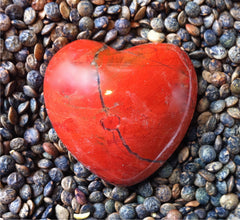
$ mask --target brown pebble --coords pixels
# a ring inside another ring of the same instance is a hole
[[[172,195],[173,199],[177,199],[179,197],[181,190],[180,189],[180,185],[177,183],[173,185],[172,190]]]
[[[115,201],[114,206],[115,209],[118,213],[120,210],[120,209],[123,205],[121,202],[117,201]]]
[[[27,177],[30,175],[30,171],[29,168],[24,165],[16,164],[15,167],[16,165],[16,170],[24,176]]]
[[[37,61],[41,61],[43,57],[44,52],[44,48],[42,44],[41,43],[37,43],[34,48],[34,57],[35,57]]]
[[[18,116],[16,111],[12,106],[9,108],[8,115],[8,119],[10,123],[15,125],[16,123],[17,125],[18,120]]]
[[[39,11],[43,9],[45,4],[47,3],[47,0],[32,0],[32,8],[37,11]]]
[[[62,1],[59,6],[59,9],[61,14],[64,19],[68,19],[70,13],[70,9],[65,1]]]
[[[8,83],[5,88],[4,92],[6,97],[10,96],[12,94],[16,87],[16,85],[15,81],[12,81]]]
[[[196,200],[188,202],[185,206],[188,207],[197,207],[201,204]]]
[[[105,4],[105,0],[91,0],[92,3],[96,5],[104,5]]]
[[[144,18],[146,11],[146,6],[144,6],[139,9],[134,17],[134,21],[137,21],[142,19],[143,18]]]
[[[182,215],[178,210],[174,209],[172,210],[170,210],[167,215],[168,216],[166,216],[168,220],[181,220],[182,219]]]
[[[179,152],[178,157],[178,162],[181,163],[185,162],[189,156],[189,148],[187,147],[185,147]]]
[[[59,50],[64,46],[68,44],[68,39],[65,37],[58,37],[53,43],[53,47],[55,51],[58,51]]]
[[[215,179],[215,175],[211,173],[206,170],[203,169],[199,171],[199,174],[205,179],[210,182],[213,182]]]
[[[212,113],[208,111],[206,112],[202,112],[204,113],[200,114],[197,120],[198,124],[201,125],[205,125],[209,118],[212,114]]]
[[[201,113],[207,110],[208,109],[210,104],[207,98],[205,97],[202,98],[198,101],[197,110],[200,114]]]
[[[196,37],[200,35],[200,33],[199,28],[191,24],[186,24],[185,27],[188,33],[191,35]]]
[[[226,83],[227,79],[227,78],[224,72],[222,72],[216,71],[218,72],[214,72],[211,76],[211,82],[214,86],[218,87]]]
[[[55,158],[56,157],[57,157],[59,153],[57,149],[54,145],[49,142],[44,142],[42,146],[45,152],[46,152]]]
[[[129,203],[131,203],[135,201],[137,195],[136,192],[134,192],[124,200],[124,204]]]
[[[33,213],[35,208],[35,205],[33,201],[31,200],[27,200],[27,204],[29,208],[29,215],[30,217]]]
[[[240,119],[240,112],[239,108],[233,107],[227,109],[227,113],[232,117],[236,119]]]

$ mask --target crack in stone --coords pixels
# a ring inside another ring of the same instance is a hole
[[[99,49],[96,53],[92,62],[91,65],[95,66],[97,75],[97,80],[99,95],[101,102],[101,103],[103,110],[106,114],[108,117],[108,109],[105,104],[104,101],[101,89],[101,85],[100,76],[98,69],[98,65],[96,62],[100,53],[107,49],[107,45],[105,45]],[[146,158],[142,157],[135,152],[133,152],[129,146],[128,146],[119,129],[120,128],[116,128],[115,131],[117,131],[119,137],[121,141],[123,146],[125,147],[128,152],[136,157],[140,160],[142,160],[151,163],[162,163],[166,161],[158,160],[153,160]],[[113,129],[106,129],[108,130],[112,132],[113,132]],[[114,138],[115,140],[115,135]]]

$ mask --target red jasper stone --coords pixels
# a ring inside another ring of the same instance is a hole
[[[44,95],[47,111],[53,126],[61,139],[71,153],[90,170],[107,181],[116,185],[133,185],[145,179],[155,171],[168,159],[178,146],[185,134],[192,118],[195,106],[197,93],[197,82],[194,68],[187,54],[174,45],[164,44],[148,44],[136,46],[122,51],[117,51],[101,43],[88,40],[78,40],[67,45],[54,55],[47,67],[44,84]]]

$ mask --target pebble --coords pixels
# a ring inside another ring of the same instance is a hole
[[[93,6],[91,2],[86,0],[82,1],[80,1],[77,6],[77,9],[80,15],[80,16],[85,17],[83,16],[88,16],[90,17],[93,11]]]
[[[14,170],[15,166],[15,164],[14,160],[11,156],[7,155],[2,155],[0,158],[0,176],[4,176],[10,173]]]
[[[227,48],[228,49],[234,46],[235,42],[236,42],[236,38],[233,32],[228,31],[224,33],[223,33],[219,39],[219,41],[223,47]]]
[[[234,46],[230,48],[228,52],[228,55],[230,59],[233,63],[239,64],[240,62],[240,48],[236,46]]]
[[[121,201],[123,201],[127,198],[129,194],[129,190],[128,189],[124,187],[120,187],[116,186],[117,187],[114,187],[111,193],[111,198],[115,200],[123,202]]]
[[[188,186],[184,186],[181,190],[181,198],[185,199],[183,200],[186,201],[190,201],[194,200],[195,196],[195,187],[190,185],[186,185]]]
[[[55,206],[55,211],[57,219],[65,220],[69,219],[69,211],[64,207],[58,204]]]
[[[159,176],[162,178],[169,178],[171,175],[173,171],[173,168],[171,164],[166,162],[158,171]],[[153,190],[154,189],[151,189],[151,194]],[[151,196],[150,194],[149,196]],[[140,191],[139,192],[140,194]]]
[[[240,151],[240,141],[239,137],[233,136],[231,137],[229,137],[227,143],[227,149],[230,153],[234,154],[238,154]]]
[[[23,15],[23,20],[26,25],[30,25],[33,24],[36,19],[37,15],[36,11],[31,7],[29,7],[25,9]]]
[[[47,18],[48,18],[53,21],[55,21],[59,20],[60,16],[60,13],[58,4],[54,2],[50,2],[44,5],[44,11],[46,14]]]
[[[156,42],[160,43],[164,41],[165,39],[165,35],[162,33],[160,33],[154,30],[150,30],[147,35],[148,40],[151,42]]]
[[[196,191],[195,196],[196,200],[202,205],[206,205],[209,201],[210,198],[205,189],[206,188],[198,188]]]
[[[230,171],[227,167],[223,167],[221,170],[216,173],[216,177],[219,181],[223,181],[225,179],[227,179],[225,178],[229,175]]]
[[[160,202],[158,198],[154,196],[152,196],[147,198],[146,198],[143,203],[144,206],[148,213],[149,212],[151,213],[158,212],[160,208]]]
[[[57,168],[61,169],[63,171],[67,171],[69,168],[69,160],[63,155],[62,155],[58,157],[54,160],[54,164],[55,164]]]
[[[134,210],[133,206],[129,205],[124,205],[120,208],[119,213],[120,217],[123,219],[134,219],[136,215],[135,208]]]
[[[151,19],[150,25],[153,30],[160,33],[163,31],[164,27],[164,23],[162,19],[160,18],[156,18],[158,17]]]
[[[162,185],[156,188],[155,196],[159,199],[160,202],[166,202],[170,200],[171,198],[171,190],[169,186],[165,185]]]
[[[199,152],[199,156],[203,162],[208,163],[212,162],[216,157],[216,153],[213,147],[209,145],[204,145],[200,147]]]
[[[20,33],[19,38],[19,39],[22,45],[25,46],[30,47],[35,45],[37,41],[37,37],[35,33],[31,30],[24,30]]]
[[[172,220],[170,219],[175,220],[181,220],[182,219],[182,215],[181,212],[177,211],[179,210],[174,209],[172,210],[170,210],[167,215],[166,218],[168,220]]]
[[[229,194],[223,195],[220,199],[220,203],[222,207],[228,210],[232,210],[232,209],[236,208],[239,202],[238,196],[236,194],[230,193]]]
[[[121,220],[121,219],[118,213],[114,212],[116,213],[110,213],[112,214],[108,215],[107,220]]]
[[[198,4],[194,2],[188,2],[185,7],[185,11],[188,16],[191,17],[197,17],[200,13],[200,8]]]
[[[6,31],[10,28],[11,24],[11,21],[9,17],[4,13],[0,13],[0,31]]]
[[[123,18],[119,18],[121,19],[116,20],[115,25],[115,29],[117,30],[120,35],[127,35],[129,32],[131,28],[130,23],[127,19]]]
[[[74,174],[78,177],[83,177],[83,178],[88,176],[90,173],[80,162],[78,162],[74,164],[73,168]]]
[[[24,140],[31,145],[33,145],[37,144],[40,139],[40,135],[37,129],[35,128],[28,128],[24,133]]]
[[[79,22],[79,27],[81,31],[92,30],[94,26],[94,24],[93,20],[89,17],[85,17],[87,16],[83,17],[82,17]]]
[[[93,203],[98,203],[102,202],[105,198],[102,192],[100,191],[96,191],[92,192],[89,196],[89,201]]]
[[[16,199],[17,192],[13,189],[9,187],[5,187],[5,188],[0,189],[0,202],[3,204],[9,204]]]
[[[9,206],[9,211],[14,214],[18,214],[22,206],[22,201],[20,197],[18,195],[17,198],[10,203]]]
[[[10,188],[18,189],[22,187],[25,181],[25,179],[20,173],[16,172],[12,172],[7,178],[7,182],[8,186],[12,187]]]
[[[139,194],[140,195],[144,197],[148,197],[152,196],[153,192],[153,189],[150,183],[150,182],[147,181],[147,182],[140,183],[138,186],[137,191]]]
[[[149,213],[146,209],[143,204],[140,204],[136,206],[135,210],[138,217],[138,218],[142,219],[148,216],[149,214]]]
[[[212,102],[210,105],[210,109],[212,113],[219,113],[223,111],[226,105],[225,101],[223,100],[219,100]]]
[[[222,167],[223,166],[221,162],[215,161],[217,162],[212,162],[206,165],[206,167],[205,167],[207,171],[211,172],[215,172],[219,171]]]
[[[22,45],[20,41],[18,36],[12,35],[13,36],[9,36],[5,41],[5,46],[8,51],[12,52],[16,52],[20,51],[20,50],[22,47]]]
[[[167,17],[164,21],[164,25],[166,29],[170,32],[177,32],[179,28],[179,25],[176,19],[172,17],[168,16],[170,17]]]
[[[20,6],[16,4],[9,4],[5,9],[6,16],[7,14],[11,20],[17,19],[21,19],[23,15],[23,8]]]
[[[225,125],[227,127],[232,127],[233,126],[235,121],[234,120],[228,113],[222,113],[220,116],[220,120],[224,126]]]
[[[63,177],[63,175],[62,171],[58,168],[54,167],[55,168],[50,169],[49,173],[48,173],[50,178],[55,182],[60,182]]]

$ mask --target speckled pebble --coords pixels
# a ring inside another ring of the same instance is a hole
[[[233,63],[239,64],[240,62],[240,48],[236,46],[234,46],[230,48],[228,52],[228,55],[230,59]]]
[[[223,167],[221,170],[216,173],[216,178],[220,181],[221,181],[225,180],[228,175],[230,174],[230,171],[227,167]]]
[[[0,157],[0,177],[6,175],[10,173],[14,170],[15,166],[15,162],[14,160],[11,156],[7,155],[4,155]]]
[[[224,164],[228,163],[229,159],[230,159],[230,155],[229,151],[225,148],[223,148],[220,152],[218,156],[219,161]]]
[[[213,161],[216,157],[216,153],[213,147],[209,145],[204,145],[200,147],[199,152],[199,156],[203,162],[209,163]]]
[[[210,198],[205,189],[206,188],[198,188],[196,191],[195,196],[197,201],[202,205],[206,205],[208,203]]]
[[[187,3],[185,7],[185,11],[188,16],[191,17],[197,17],[200,13],[200,8],[198,4],[194,2],[191,2],[191,1]]]
[[[239,201],[238,196],[236,194],[230,193],[229,194],[223,195],[220,199],[220,203],[222,207],[228,210],[232,210],[232,209],[236,208],[237,204],[238,206]]]
[[[176,19],[172,17],[168,16],[170,17],[167,17],[164,21],[164,25],[166,29],[170,32],[177,32],[179,28],[179,25]]]
[[[181,191],[181,197],[186,201],[191,201],[195,199],[195,190],[196,190],[194,186],[188,185],[186,186],[184,186]]]
[[[210,105],[210,110],[214,113],[218,113],[222,112],[226,105],[225,101],[223,100],[219,100],[212,102]]]
[[[120,187],[116,186],[117,187],[114,187],[111,193],[112,200],[113,199],[119,201],[123,201],[127,198],[129,194],[129,190],[128,189],[124,187]]]
[[[223,166],[222,163],[221,163],[217,161],[213,162],[212,162],[206,165],[205,169],[206,167],[206,171],[207,170],[210,172],[215,172],[219,171],[222,167]]]
[[[136,217],[136,213],[134,208],[132,207],[134,206],[128,205],[123,205],[120,209],[119,213],[121,218],[124,219],[134,219]]]
[[[150,197],[149,197],[144,200],[143,204],[146,210],[151,213],[159,211],[160,207],[160,202],[158,198],[154,196]]]
[[[0,189],[0,202],[3,204],[8,204],[12,202],[14,200],[15,200],[17,193],[15,190],[9,187],[5,187],[5,188]]]
[[[147,182],[143,182],[138,185],[137,191],[140,195],[144,197],[148,197],[152,195],[153,193],[153,189],[150,183],[151,182],[145,181]]]
[[[171,190],[169,186],[165,185],[162,185],[156,188],[155,196],[161,201],[159,202],[166,202],[170,200],[171,198]]]

